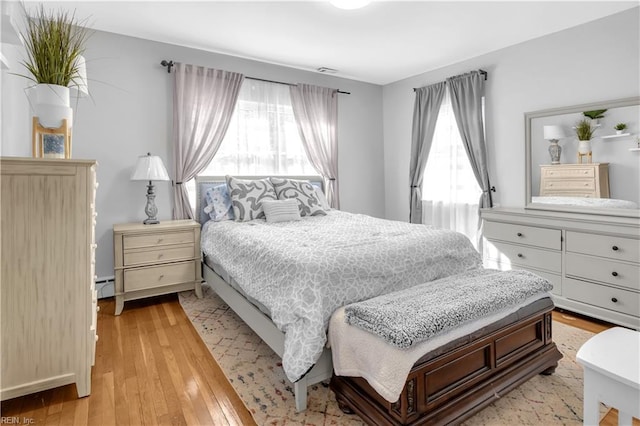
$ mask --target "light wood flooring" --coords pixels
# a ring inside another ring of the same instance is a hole
[[[96,361],[92,373],[92,394],[78,400],[74,384],[2,402],[0,409],[2,418],[18,417],[20,424],[55,425],[214,425],[256,425],[250,414],[231,386],[186,316],[175,294],[126,303],[124,311],[117,317],[113,315],[115,304],[113,299],[99,300],[98,335]],[[554,312],[553,316],[555,320],[593,332],[603,331],[611,325],[576,316],[572,313]],[[612,409],[601,422],[601,426],[617,426],[617,413]],[[634,426],[640,426],[640,422],[634,422]]]

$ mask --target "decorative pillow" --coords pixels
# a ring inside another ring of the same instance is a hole
[[[284,200],[264,200],[262,203],[267,222],[273,223],[277,222],[294,221],[301,220],[297,200],[293,199],[288,199]]]
[[[208,189],[205,194],[206,205],[203,211],[208,214],[211,220],[215,221],[230,220],[234,220],[234,214],[230,197],[226,183]]]
[[[257,180],[243,180],[235,178],[231,176],[226,176],[226,179],[236,221],[248,221],[265,217],[262,205],[263,200],[278,200],[272,184],[268,178]]]
[[[294,198],[298,201],[298,205],[301,216],[327,215],[317,196],[315,189],[310,182],[306,181],[272,177],[271,181],[279,200]]]

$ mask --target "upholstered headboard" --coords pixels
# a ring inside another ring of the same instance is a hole
[[[208,189],[222,184],[226,184],[226,180],[225,176],[196,176],[196,209],[194,213],[196,219],[201,225],[209,220],[209,216],[204,211],[204,206],[206,206],[206,201],[205,196]],[[301,180],[308,180],[313,186],[318,187],[324,191],[324,182],[322,176],[315,176],[311,175],[307,176],[285,176],[269,175],[247,176],[233,176],[237,178],[249,180],[260,179],[270,177],[276,177]]]

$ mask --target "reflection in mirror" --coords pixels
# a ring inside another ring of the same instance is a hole
[[[526,135],[526,169],[527,177],[526,197],[527,208],[606,214],[619,216],[640,217],[640,111],[640,98],[632,98],[525,113]]]

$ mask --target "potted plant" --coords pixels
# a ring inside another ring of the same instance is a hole
[[[598,110],[584,111],[583,114],[585,117],[590,118],[593,122],[593,124],[597,126],[599,121],[599,119],[604,118],[604,113],[608,110],[606,109],[602,109]]]
[[[72,115],[69,87],[79,88],[86,87],[83,55],[89,34],[87,29],[76,19],[75,14],[64,11],[47,11],[42,3],[30,17],[24,9],[26,20],[25,30],[21,34],[25,44],[26,58],[22,63],[29,75],[21,75],[35,83],[28,91],[29,98],[41,125],[50,128],[60,127],[63,119],[67,118],[68,126],[71,127]]]
[[[623,132],[627,127],[628,126],[624,123],[619,123],[615,125],[614,128],[616,130],[616,134],[621,135]]]
[[[596,129],[592,125],[591,121],[585,118],[576,123],[575,128],[576,135],[579,141],[578,148],[578,152],[582,154],[586,154],[591,152],[591,145],[590,141],[593,137],[594,133]]]

